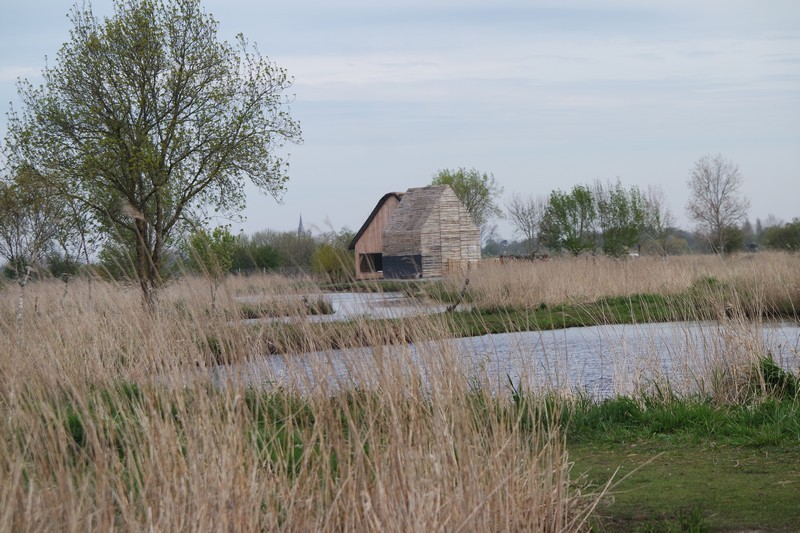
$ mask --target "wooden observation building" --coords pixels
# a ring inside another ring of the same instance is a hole
[[[463,269],[480,260],[480,230],[450,187],[445,185],[413,188],[403,193],[388,193],[382,197],[348,247],[355,252],[356,279],[402,279],[439,277],[458,269]]]

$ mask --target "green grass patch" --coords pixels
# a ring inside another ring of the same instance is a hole
[[[453,334],[459,336],[469,336],[516,331],[549,330],[573,327],[581,327],[610,324],[660,322],[686,319],[686,315],[676,314],[682,308],[666,297],[653,294],[641,294],[629,296],[604,298],[592,303],[564,304],[549,306],[543,304],[531,309],[521,309],[510,307],[479,308],[456,313],[453,322]]]
[[[800,515],[800,447],[739,447],[706,440],[696,443],[678,445],[666,438],[649,438],[610,446],[591,442],[568,445],[569,455],[573,463],[572,476],[582,475],[590,487],[602,487],[611,478],[618,480],[609,498],[598,508],[595,522],[599,531],[796,531]]]
[[[704,441],[723,442],[732,446],[800,446],[800,403],[790,399],[765,398],[741,405],[714,406],[711,402],[698,399],[650,400],[638,401],[624,396],[595,403],[588,400],[565,406],[560,422],[566,428],[569,442],[608,445],[652,439],[674,442],[681,445],[691,445]]]
[[[648,398],[617,397],[598,402],[585,398],[574,400],[532,398],[511,384],[513,419],[524,430],[537,427],[537,421],[560,426],[566,437],[573,479],[583,490],[600,491],[609,481],[614,485],[593,519],[597,531],[795,531],[800,519],[800,398],[796,395],[797,376],[781,369],[766,357],[752,369],[753,390],[741,404],[716,405],[706,398],[679,398],[669,394]]]
[[[638,401],[628,398],[613,398],[600,403],[584,401],[566,407],[558,422],[565,427],[570,458],[574,463],[573,476],[583,475],[591,487],[602,488],[610,479],[617,480],[610,498],[598,509],[597,529],[604,531],[724,531],[739,530],[794,531],[800,519],[800,402],[782,392],[776,396],[767,395],[739,405],[716,406],[701,399],[664,399]]]

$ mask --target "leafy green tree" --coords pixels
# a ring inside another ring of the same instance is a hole
[[[353,252],[348,247],[354,236],[354,232],[346,227],[338,231],[332,230],[323,234],[318,237],[318,245],[313,256],[313,268],[319,273],[325,274],[333,282],[343,282],[353,280],[355,273],[354,259]]]
[[[221,278],[230,270],[233,263],[233,258],[237,244],[236,239],[226,227],[217,227],[212,231],[201,229],[196,231],[188,238],[189,263],[193,270],[207,275],[213,278]]]
[[[790,222],[780,226],[773,226],[765,228],[762,235],[762,241],[766,247],[773,249],[790,251],[795,252],[800,251],[800,218],[795,218]]]
[[[171,235],[185,220],[202,218],[208,208],[229,212],[241,208],[244,182],[249,179],[264,191],[278,198],[287,179],[287,162],[276,153],[287,142],[300,141],[300,127],[287,113],[284,91],[292,85],[289,77],[240,37],[234,46],[217,39],[217,22],[202,9],[199,0],[114,0],[114,15],[99,21],[88,3],[72,8],[70,37],[58,53],[54,66],[44,68],[42,88],[19,84],[24,114],[10,114],[9,139],[14,161],[30,163],[50,178],[49,188],[86,206],[96,226],[107,235],[119,235],[118,244],[131,247],[134,269],[146,302],[152,307]]]
[[[764,229],[760,218],[757,218],[756,221],[755,231],[755,235],[756,239],[760,241],[762,236],[763,232]]]
[[[138,281],[135,260],[135,244],[129,235],[125,242],[126,235],[107,236],[103,241],[97,254],[100,264],[95,264],[94,271],[103,278],[121,281]],[[166,280],[178,275],[185,269],[187,257],[186,250],[170,238],[165,249],[164,256],[159,265],[159,279]]]
[[[741,227],[745,241],[748,245],[752,243],[754,245],[756,238],[755,231],[752,224],[749,219],[746,219]]]
[[[503,246],[503,241],[498,239],[494,237],[490,237],[492,238],[487,239],[482,249],[482,257],[496,257],[503,254],[505,250],[505,246]]]
[[[0,253],[7,261],[6,268],[13,278],[21,276],[26,272],[28,267],[46,267],[48,256],[54,254],[59,241],[69,230],[69,217],[62,203],[56,200],[43,185],[43,178],[33,168],[25,166],[17,169],[12,179],[0,180]]]
[[[565,250],[575,255],[579,254],[584,251],[593,250],[595,246],[596,234],[595,228],[597,215],[593,193],[588,187],[581,185],[576,185],[569,194],[559,190],[552,191],[549,200],[542,222],[542,240],[548,248],[558,251]]]
[[[739,227],[728,227],[723,228],[722,235],[724,244],[723,253],[728,254],[739,251],[745,250],[745,235],[743,230]]]
[[[354,260],[352,254],[346,249],[341,248],[326,242],[322,242],[317,248],[313,256],[313,266],[315,271],[325,275],[334,283],[349,281],[353,279],[354,275]]]
[[[449,185],[472,217],[474,222],[484,231],[486,224],[493,218],[503,218],[503,212],[497,201],[503,190],[492,174],[483,173],[476,169],[459,168],[455,170],[444,169],[437,172],[433,178],[431,185]]]
[[[55,277],[65,279],[78,275],[81,269],[81,265],[75,256],[67,255],[57,252],[55,252],[47,256],[47,267],[50,274]]]
[[[355,232],[345,226],[337,231],[332,229],[332,230],[321,234],[317,239],[322,243],[328,243],[338,249],[347,250],[350,243],[355,236]]]
[[[271,270],[280,266],[281,262],[280,256],[274,247],[253,237],[252,238],[246,235],[238,235],[232,260],[231,271],[236,272],[249,272],[266,269]]]
[[[236,239],[226,227],[216,227],[211,233],[204,229],[196,230],[188,239],[189,263],[193,269],[206,275],[210,281],[211,297],[211,308],[216,311],[217,292],[226,274],[231,268],[236,247]]]
[[[626,190],[618,180],[616,184],[605,187],[601,183],[596,184],[595,200],[597,211],[599,226],[602,233],[602,248],[604,253],[613,257],[620,257],[641,242],[641,238],[645,227],[647,207],[644,195],[635,187]]]
[[[530,252],[529,243],[525,240],[518,241],[514,240],[510,241],[502,239],[489,238],[482,250],[482,257],[512,256],[530,256]]]
[[[277,253],[280,259],[281,266],[296,269],[304,270],[312,268],[313,255],[318,245],[317,241],[308,233],[299,234],[295,231],[279,232],[266,231],[264,232],[259,232],[253,235],[253,241],[262,242],[272,247]]]
[[[133,258],[129,247],[118,244],[114,239],[108,239],[102,246],[98,254],[99,264],[96,268],[97,273],[103,278],[120,281],[123,280],[136,280],[136,275]]]

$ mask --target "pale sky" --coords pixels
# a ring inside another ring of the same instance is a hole
[[[753,222],[770,214],[787,221],[800,216],[800,2],[793,0],[656,0],[541,1],[415,0],[380,2],[362,0],[261,2],[241,0],[207,0],[204,7],[220,21],[220,38],[231,41],[240,31],[294,78],[292,115],[301,122],[304,144],[290,146],[290,181],[282,204],[248,189],[247,222],[234,224],[234,230],[295,229],[301,213],[306,227],[358,229],[382,194],[428,184],[438,169],[465,167],[493,173],[508,197],[513,193],[548,195],[553,189],[619,178],[624,186],[660,185],[681,225],[685,227],[686,178],[695,161],[703,155],[720,153],[739,164]],[[0,99],[4,112],[15,98],[17,76],[38,83],[46,55],[52,63],[70,28],[66,15],[73,2],[50,0],[0,0]],[[94,0],[96,13],[110,14],[110,0]],[[510,226],[500,223],[500,234],[512,237]]]

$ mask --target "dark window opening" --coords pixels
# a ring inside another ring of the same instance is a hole
[[[380,272],[383,270],[382,259],[382,253],[370,253],[368,254],[361,254],[360,263],[360,271],[364,273],[369,272]]]
[[[384,258],[385,263],[384,278],[389,279],[409,279],[420,278],[422,275],[422,255],[408,255],[406,256],[388,256]]]

